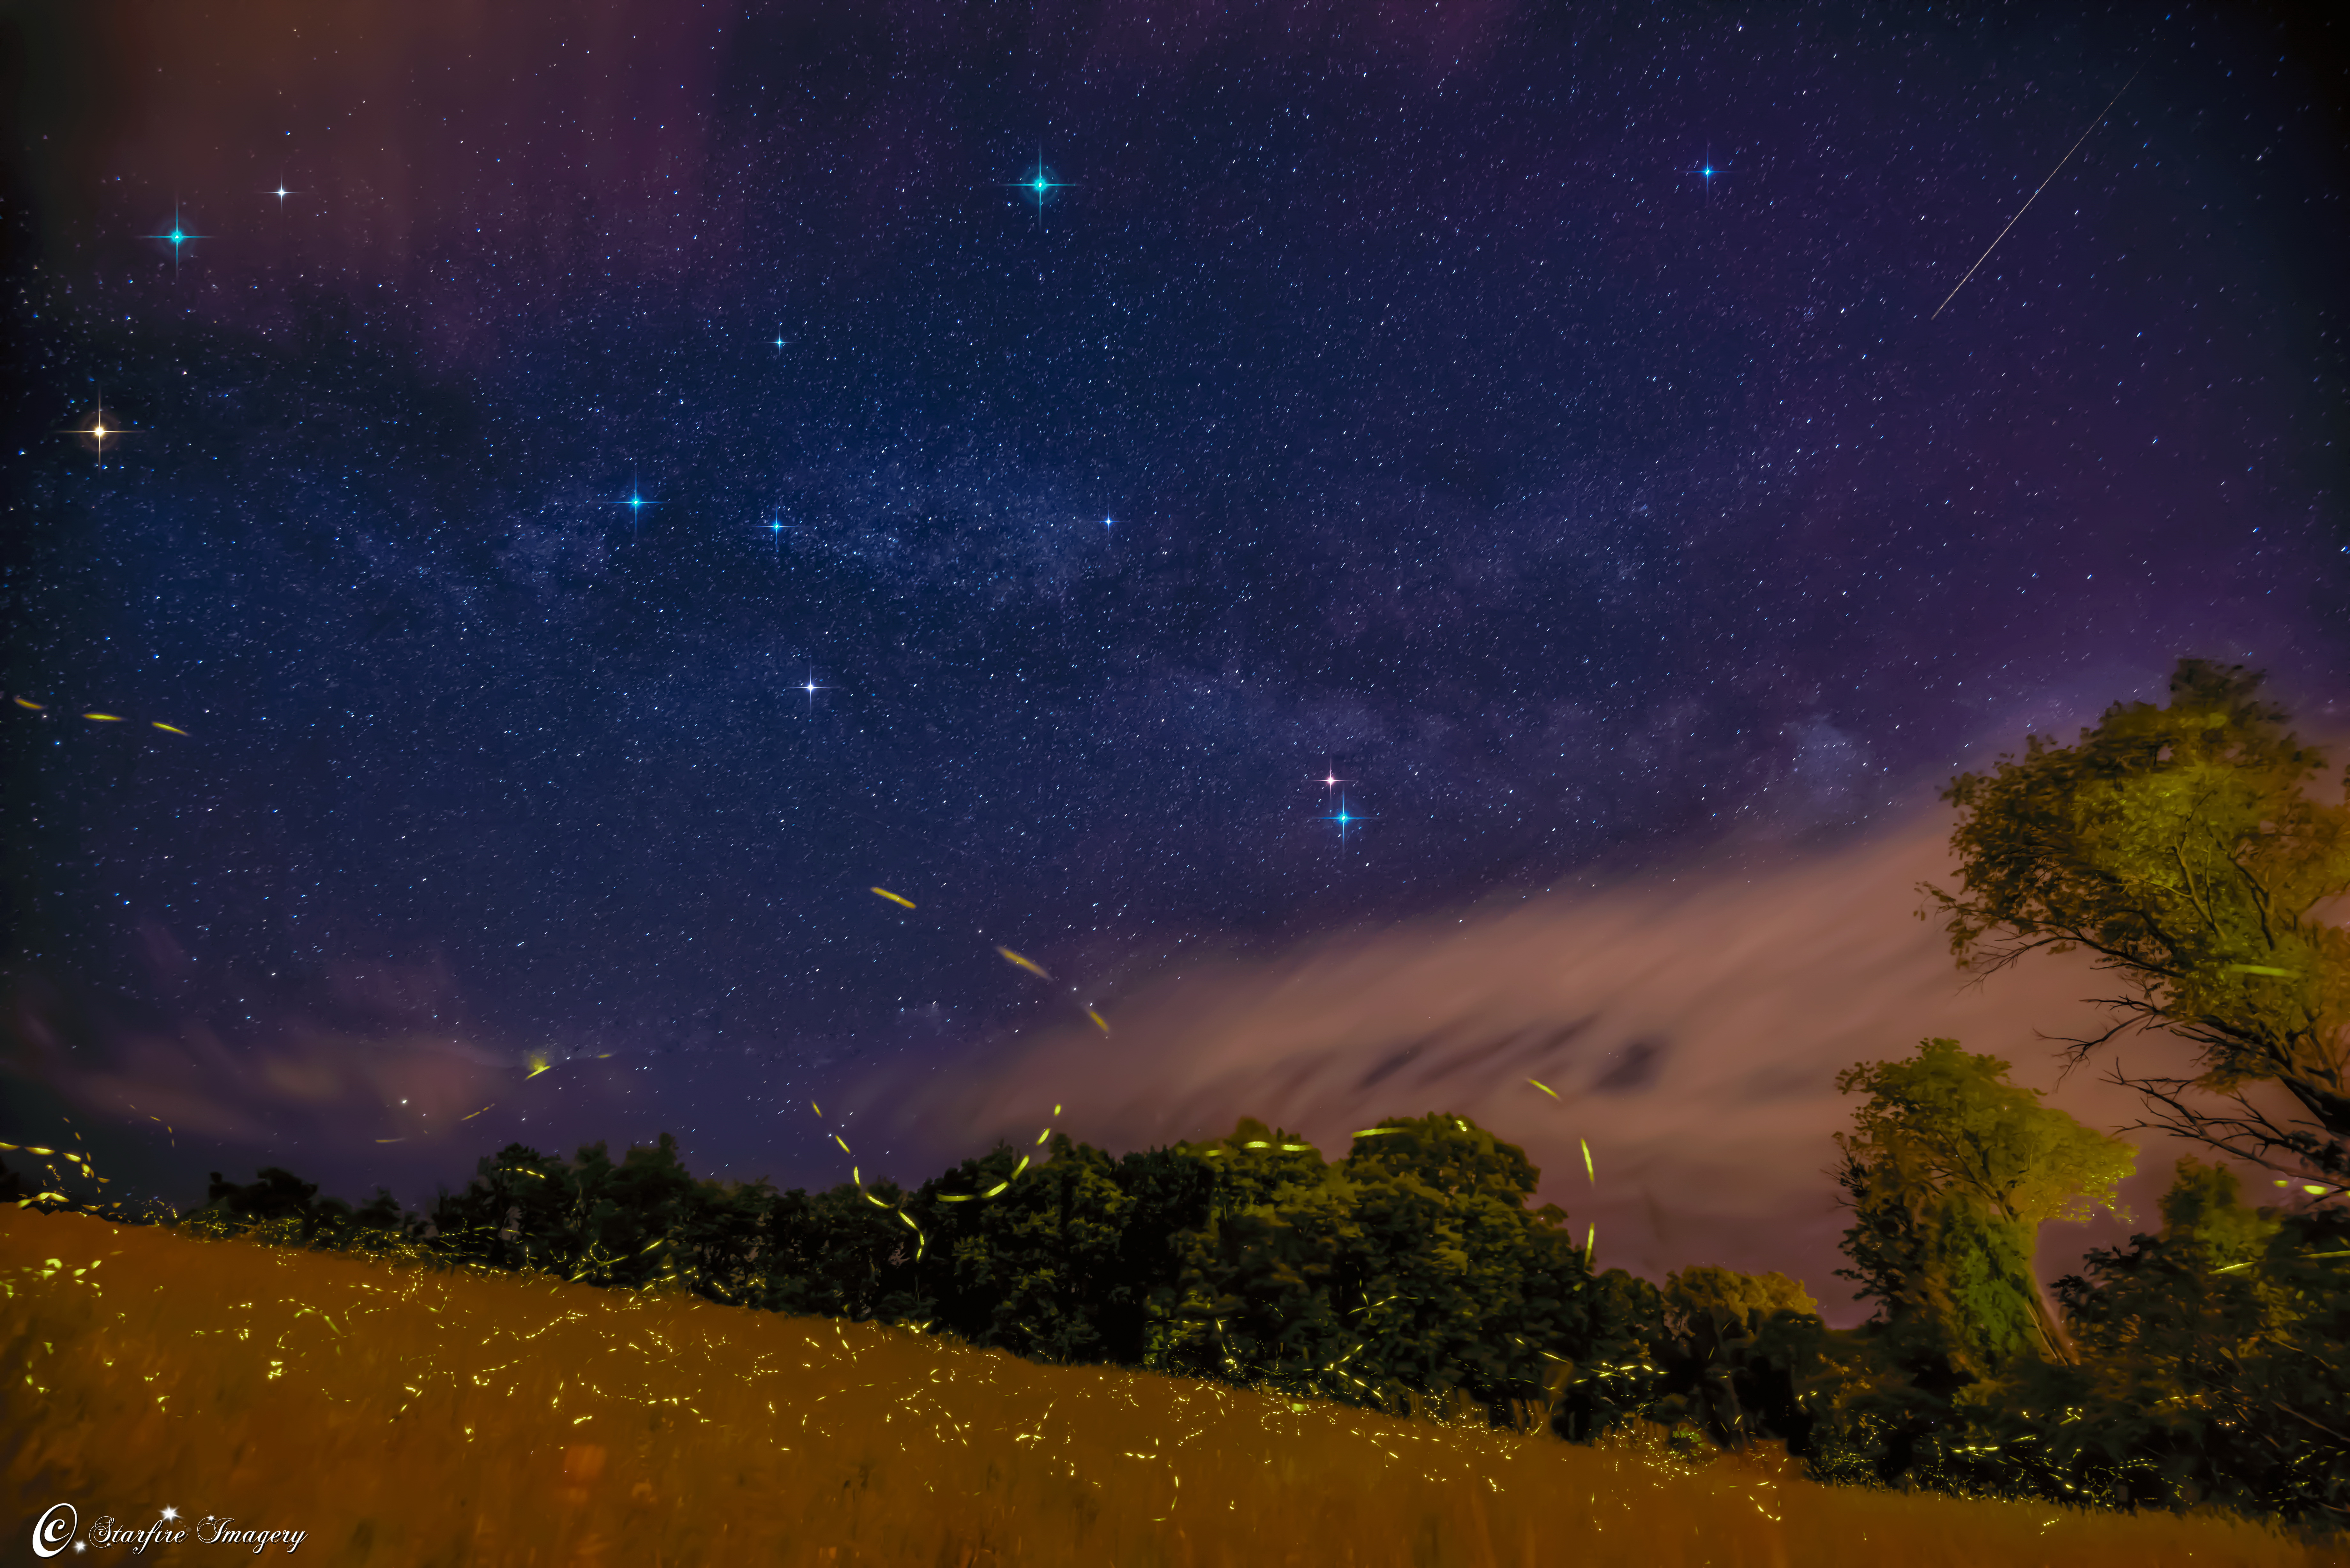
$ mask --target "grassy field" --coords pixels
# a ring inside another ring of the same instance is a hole
[[[7,1388],[0,1550],[20,1561],[36,1516],[55,1502],[136,1531],[172,1506],[191,1531],[205,1515],[234,1517],[236,1530],[303,1530],[300,1561],[393,1564],[646,1565],[708,1563],[989,1568],[1036,1565],[1614,1564],[1826,1568],[1840,1564],[2275,1565],[2350,1562],[2224,1518],[2081,1514],[2039,1506],[1822,1488],[1764,1459],[1682,1464],[1653,1450],[1579,1449],[1553,1439],[1399,1419],[1128,1371],[1045,1367],[901,1332],[509,1277],[453,1274],[10,1210],[0,1212],[0,1386]],[[68,1552],[70,1562],[251,1560],[252,1547],[202,1543]]]

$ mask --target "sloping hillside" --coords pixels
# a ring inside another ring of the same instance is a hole
[[[2229,1520],[2071,1514],[2047,1507],[1822,1489],[1762,1461],[1683,1465],[1659,1455],[1392,1418],[1127,1371],[1042,1366],[907,1333],[504,1276],[451,1273],[0,1210],[1,1385],[12,1390],[0,1453],[13,1518],[0,1522],[13,1553],[51,1504],[68,1503],[85,1537],[99,1519],[136,1532],[172,1507],[186,1541],[150,1544],[145,1561],[216,1561],[223,1546],[199,1544],[204,1518],[234,1517],[235,1531],[301,1531],[304,1562],[572,1565],[742,1562],[1003,1568],[1069,1564],[1708,1564],[1816,1568],[1838,1564],[2293,1564],[2343,1562]]]

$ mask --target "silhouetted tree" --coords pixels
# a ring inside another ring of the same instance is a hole
[[[2243,1206],[2235,1173],[2185,1158],[2162,1202],[2163,1230],[2133,1237],[2127,1248],[2092,1251],[2082,1272],[2055,1285],[2083,1355],[2080,1367],[2030,1403],[2071,1412],[2040,1435],[2043,1460],[2077,1484],[2102,1485],[2122,1501],[2174,1505],[2211,1500],[2252,1511],[2350,1521],[2350,1372],[2340,1353],[2350,1338],[2350,1218],[2331,1207],[2299,1211]]]
[[[1782,1439],[1794,1454],[1805,1453],[1814,1417],[1804,1404],[1804,1376],[1818,1362],[1818,1345],[1825,1331],[1815,1302],[1801,1284],[1776,1272],[1751,1275],[1720,1266],[1698,1266],[1674,1272],[1662,1291],[1661,1334],[1649,1347],[1658,1373],[1655,1399],[1644,1413],[1665,1426],[1692,1423],[1720,1446],[1736,1449],[1765,1437]]]

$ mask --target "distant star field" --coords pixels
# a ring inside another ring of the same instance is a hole
[[[1906,926],[1897,981],[1787,935],[1907,921],[1947,823],[1933,789],[2040,728],[2064,734],[2193,654],[2258,665],[2315,733],[2350,732],[2343,29],[2289,6],[1893,8],[1283,3],[309,7],[265,0],[120,11],[36,3],[8,15],[6,695],[7,1138],[82,1128],[131,1188],[192,1203],[207,1170],[282,1163],[352,1198],[380,1181],[417,1204],[503,1144],[680,1139],[696,1172],[806,1185],[847,1177],[806,1102],[833,1091],[873,1128],[868,1167],[910,1181],[1045,1119],[1118,1148],[1281,1114],[1341,1152],[1349,1116],[1460,1109],[1526,1143],[1575,1210],[1575,1137],[1620,1125],[1602,1249],[1638,1267],[1830,1254],[1831,1055],[1905,1052],[1963,982]],[[2079,994],[2046,975],[1954,1002],[1994,1049],[2053,1083],[2038,1008]],[[1513,1062],[1588,1012],[1551,1101],[1504,1101]],[[1683,899],[1779,931],[1756,969]],[[1813,1029],[1811,964],[1855,1003]],[[1721,1208],[1728,1149],[1770,1176]]]

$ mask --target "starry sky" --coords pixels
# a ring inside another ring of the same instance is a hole
[[[415,1202],[511,1137],[553,1147],[678,1131],[697,1170],[837,1180],[809,1097],[847,1095],[908,1179],[983,1146],[1003,1086],[1076,1051],[1100,1088],[1066,1124],[1099,1143],[1222,1132],[1261,1083],[1128,1125],[1209,1049],[1186,1026],[1345,953],[1498,918],[1587,923],[1627,886],[1796,886],[1820,909],[1907,898],[1942,779],[2159,682],[2181,652],[2254,662],[2322,729],[2345,699],[2344,39],[2312,9],[1362,4],[304,5],[265,1],[111,11],[29,4],[7,15],[5,691],[8,784],[7,1105],[28,1137],[71,1116],[135,1179],[183,1202],[206,1168],[280,1160],[352,1195],[381,1179]],[[1670,1035],[1592,1034],[1586,1088],[1629,1101],[1721,1081],[1691,1041],[1736,1034],[1722,1013]],[[1388,1061],[1371,1024],[1315,1048]],[[1814,1050],[1744,1033],[1744,1061]],[[1886,1054],[1926,1031],[1887,1013]],[[1503,984],[1465,960],[1455,990]]]

